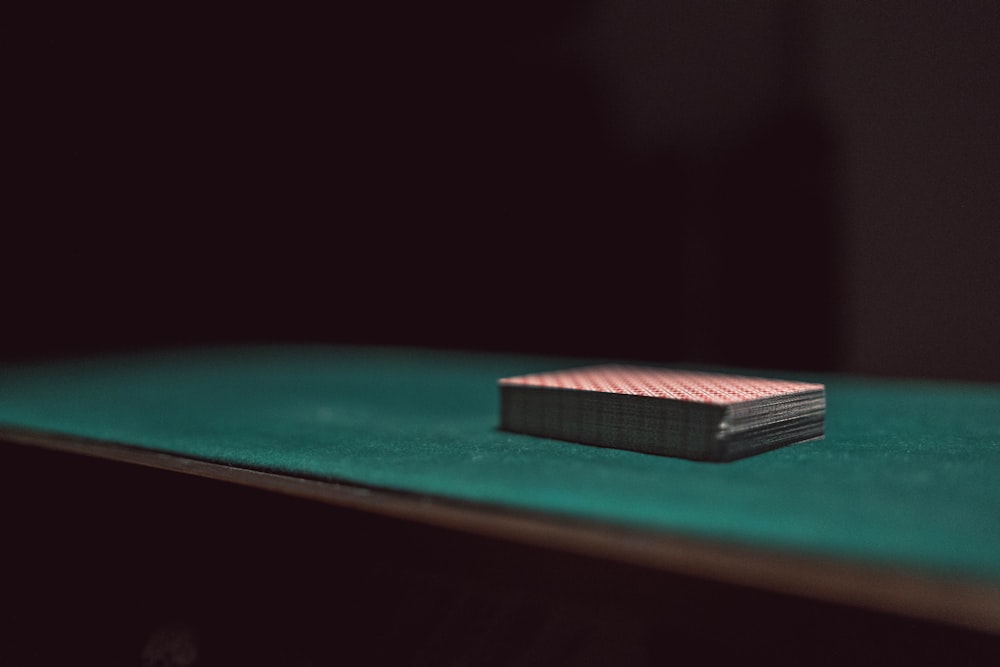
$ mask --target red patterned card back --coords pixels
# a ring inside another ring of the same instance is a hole
[[[501,386],[523,386],[555,388],[641,396],[724,405],[820,389],[822,385],[803,382],[660,368],[619,365],[602,365],[547,373],[541,373],[501,379]]]

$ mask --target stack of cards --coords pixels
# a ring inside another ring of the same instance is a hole
[[[706,461],[728,461],[794,443],[821,437],[824,433],[825,388],[819,384],[659,368],[606,365],[500,379],[501,429],[588,444]]]

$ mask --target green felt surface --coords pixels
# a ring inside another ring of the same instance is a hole
[[[0,424],[127,444],[256,469],[354,482],[366,485],[764,546],[1000,581],[1000,386],[884,381],[802,375],[796,377],[827,383],[827,438],[724,464],[704,463],[580,445],[498,431],[498,377],[566,367],[568,360],[386,349],[293,347],[190,351],[114,357],[7,368],[0,371]]]

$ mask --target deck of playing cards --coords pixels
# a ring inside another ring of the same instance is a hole
[[[706,461],[729,461],[824,435],[825,387],[820,384],[650,367],[605,365],[500,379],[501,429],[593,445]]]

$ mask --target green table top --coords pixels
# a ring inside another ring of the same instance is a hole
[[[247,468],[350,483],[684,535],[911,568],[997,583],[1000,571],[1000,386],[892,381],[809,375],[770,374],[827,384],[827,436],[822,440],[791,446],[730,463],[704,463],[580,445],[498,431],[498,377],[567,367],[579,360],[373,348],[276,347],[193,350],[109,357],[5,368],[0,371],[0,425],[128,445]]]

